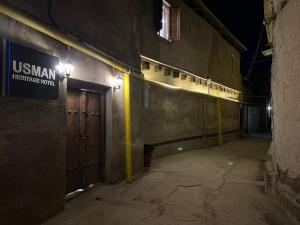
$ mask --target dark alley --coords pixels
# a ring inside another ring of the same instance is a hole
[[[101,0],[0,0],[0,225],[246,225],[299,225],[300,221],[300,97],[300,0]]]
[[[153,166],[147,172],[140,174],[136,181],[129,185],[123,182],[112,186],[98,186],[91,191],[67,203],[66,209],[63,213],[47,222],[43,225],[121,225],[154,225],[229,225],[236,224],[259,225],[293,225],[292,221],[287,220],[286,212],[279,205],[275,198],[264,193],[264,176],[263,172],[264,158],[270,143],[267,139],[245,139],[227,144],[221,147],[214,147],[165,157],[154,161]]]

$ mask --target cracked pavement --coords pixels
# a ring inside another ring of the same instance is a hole
[[[154,161],[151,168],[143,173],[131,184],[123,182],[116,185],[98,185],[92,190],[66,203],[66,210],[42,225],[178,225],[288,225],[292,224],[287,218],[287,214],[279,205],[274,197],[264,193],[263,178],[263,168],[264,158],[269,146],[269,142],[264,140],[256,140],[244,139],[226,144],[221,147],[214,147],[175,154]]]

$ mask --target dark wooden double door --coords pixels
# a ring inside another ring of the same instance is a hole
[[[70,193],[79,189],[84,189],[90,185],[97,183],[101,180],[103,164],[104,164],[103,155],[105,129],[104,128],[104,111],[103,94],[99,92],[78,89],[72,88],[68,88],[67,95],[67,143],[66,166],[66,193]]]

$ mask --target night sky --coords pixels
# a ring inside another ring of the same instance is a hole
[[[215,0],[202,0],[206,5],[219,19],[241,42],[247,47],[248,51],[242,55],[241,66],[241,72],[243,76],[246,76],[253,61],[253,57],[255,53],[257,46],[260,34],[262,27],[264,16],[263,0],[229,0],[225,1]],[[257,59],[255,64],[254,69],[249,78],[252,86],[259,85],[262,79],[264,80],[268,79],[268,76],[264,77],[256,77],[259,76],[255,73],[262,73],[262,71],[270,70],[271,58],[263,57],[261,51],[268,49],[267,43],[266,32],[263,26],[262,40],[260,45]]]

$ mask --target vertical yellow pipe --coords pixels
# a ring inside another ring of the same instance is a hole
[[[126,170],[127,182],[132,182],[132,158],[131,131],[131,121],[130,102],[130,79],[129,74],[125,73],[124,76],[124,88],[125,108],[125,120],[126,140]]]
[[[221,103],[220,98],[217,98],[217,107],[218,123],[218,140],[220,147],[223,143],[222,134],[222,118],[221,107]]]

